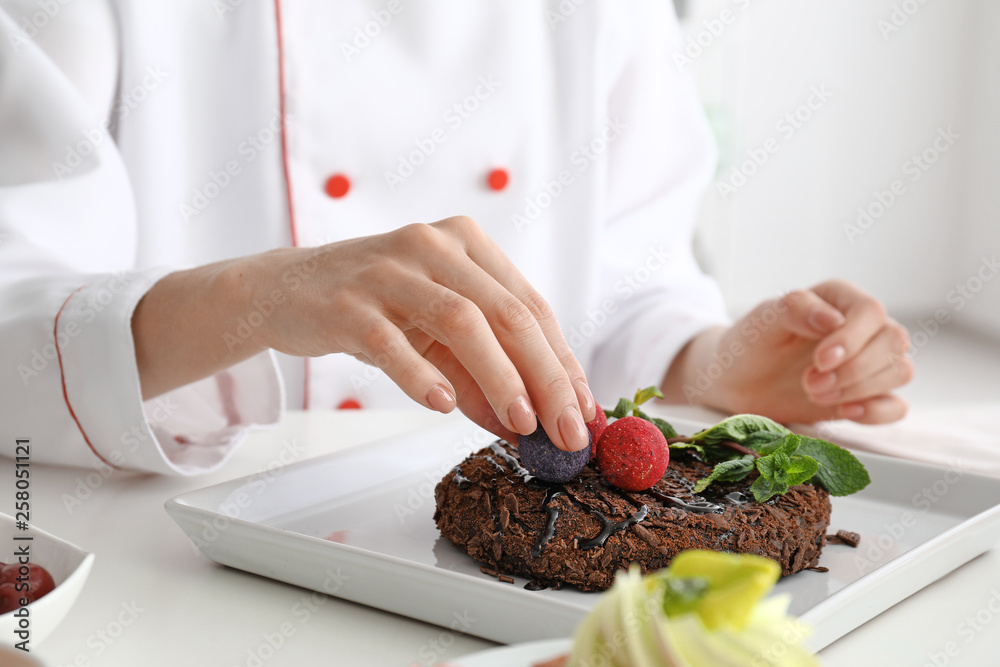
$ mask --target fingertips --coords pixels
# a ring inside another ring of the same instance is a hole
[[[890,423],[902,419],[908,413],[908,404],[902,397],[892,394],[888,394],[861,401],[841,404],[838,409],[838,414],[840,418],[871,425]]]
[[[559,447],[559,443],[553,438],[550,429],[545,430],[554,444],[561,449],[569,451],[576,451],[584,449],[589,443],[591,437],[581,414],[576,407],[567,406],[560,414],[557,420],[558,431],[562,441],[563,446]]]
[[[596,402],[586,382],[582,379],[578,379],[573,382],[573,386],[580,406],[584,421],[588,422],[592,420],[596,417]]]
[[[781,299],[763,304],[754,314],[764,325],[778,314],[782,328],[806,339],[818,339],[833,332],[845,322],[844,315],[834,307],[809,290],[794,290],[784,295]]]
[[[445,414],[449,413],[456,407],[457,403],[453,393],[441,384],[434,384],[428,391],[426,397],[426,401],[433,409]]]
[[[872,297],[856,301],[847,312],[845,323],[818,344],[814,353],[814,363],[819,371],[831,371],[859,354],[886,325],[890,321],[883,305]]]
[[[537,427],[537,421],[535,413],[527,399],[523,396],[518,396],[510,405],[507,412],[509,421],[517,432],[524,435],[527,435],[535,431]]]

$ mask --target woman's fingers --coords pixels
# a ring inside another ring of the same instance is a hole
[[[481,390],[504,427],[510,431],[527,434],[536,429],[536,422],[527,398],[528,392],[519,372],[495,336],[487,316],[475,302],[436,283],[418,277],[400,286],[398,296],[403,304],[422,303],[419,317],[410,322],[446,347],[465,369]]]
[[[837,409],[837,417],[847,419],[866,424],[878,424],[889,423],[901,419],[906,415],[908,408],[907,402],[899,396],[893,395],[884,395],[870,398],[863,401],[859,401],[842,404]]]
[[[518,442],[518,434],[506,428],[497,417],[494,410],[479,385],[468,371],[447,346],[431,338],[427,334],[420,332],[413,332],[409,336],[428,362],[439,368],[456,389],[456,395],[459,409],[472,421],[501,438],[513,443]]]
[[[480,308],[497,341],[519,374],[527,393],[515,400],[531,405],[555,445],[561,449],[574,450],[585,448],[590,440],[584,419],[595,417],[596,409],[582,369],[569,348],[554,316],[547,304],[493,242],[473,222],[460,218],[454,218],[431,225],[460,242],[463,256],[430,267],[435,280],[469,299]],[[478,381],[481,376],[473,367],[478,360],[447,340],[458,360],[465,364]],[[499,413],[504,404],[498,402],[490,388],[483,385],[484,392]]]
[[[914,370],[912,362],[904,356],[909,346],[909,338],[905,328],[891,320],[856,356],[835,370],[822,373],[812,366],[804,375],[804,385],[807,392],[814,401],[820,404],[830,404],[847,400],[861,399],[883,394],[907,383],[913,378]]]
[[[361,329],[361,348],[358,352],[373,365],[379,368],[413,400],[427,407],[443,413],[451,412],[457,405],[456,391],[440,370],[416,351],[402,331],[394,324],[379,314],[373,312]]]
[[[859,354],[887,323],[888,319],[884,306],[876,299],[853,284],[843,281],[831,281],[815,286],[812,291],[836,308],[846,317],[845,323],[821,341],[817,346],[814,353],[814,363],[818,371],[827,372],[836,369]]]

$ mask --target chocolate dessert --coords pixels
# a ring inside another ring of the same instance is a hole
[[[818,485],[801,484],[764,502],[757,502],[750,491],[753,475],[736,482],[716,482],[699,495],[693,492],[694,483],[711,475],[714,465],[702,461],[694,451],[673,452],[664,476],[646,491],[626,491],[611,485],[601,475],[594,460],[587,464],[579,475],[565,483],[544,482],[531,475],[519,460],[517,449],[504,441],[498,441],[467,458],[447,474],[434,490],[437,504],[435,520],[443,535],[475,560],[498,572],[528,577],[534,586],[571,584],[585,591],[608,589],[617,572],[636,562],[644,574],[666,567],[679,552],[696,549],[763,555],[777,561],[784,576],[817,565],[830,519],[829,493]]]

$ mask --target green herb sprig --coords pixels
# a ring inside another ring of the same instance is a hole
[[[698,481],[693,488],[696,493],[704,492],[713,482],[734,482],[743,480],[756,470],[759,476],[749,488],[758,502],[765,502],[775,496],[787,493],[791,487],[808,482],[822,487],[835,496],[851,495],[867,487],[871,480],[866,468],[851,452],[825,440],[795,434],[785,427],[765,417],[748,414],[735,415],[687,438],[679,437],[675,429],[663,419],[650,417],[638,407],[652,397],[664,398],[655,386],[637,391],[633,400],[621,399],[612,411],[605,410],[606,416],[620,419],[630,414],[651,421],[663,433],[672,450],[694,449],[704,461],[718,461],[710,475]]]

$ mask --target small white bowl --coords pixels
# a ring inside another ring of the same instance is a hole
[[[0,553],[4,554],[0,561],[10,563],[17,545],[24,544],[30,545],[30,561],[45,568],[51,575],[55,584],[54,590],[28,605],[30,624],[30,635],[29,646],[33,648],[43,641],[58,625],[75,602],[91,570],[94,555],[48,533],[32,526],[26,531],[16,530],[14,518],[0,512]],[[0,644],[13,645],[21,640],[14,634],[19,619],[15,617],[16,610],[0,615]],[[34,536],[32,541],[13,541],[15,536]]]

